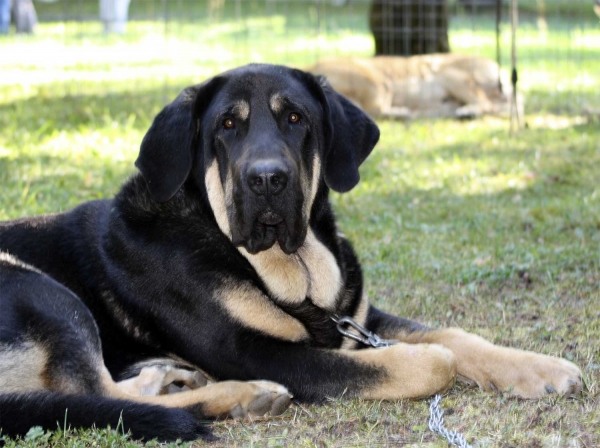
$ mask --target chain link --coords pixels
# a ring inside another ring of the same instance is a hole
[[[443,409],[440,407],[441,395],[436,395],[432,400],[430,404],[430,416],[428,426],[430,430],[446,438],[451,445],[457,446],[460,448],[473,448],[466,441],[462,435],[456,431],[451,431],[445,428],[443,415],[444,413]]]
[[[376,334],[355,322],[350,316],[344,316],[340,317],[336,315],[333,315],[329,318],[336,323],[338,331],[344,336],[375,348],[379,348],[388,347],[397,343],[399,341],[382,339]],[[353,328],[355,332],[348,331]]]

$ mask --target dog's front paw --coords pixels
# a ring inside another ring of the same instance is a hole
[[[481,376],[473,378],[482,389],[489,391],[494,391],[509,396],[532,399],[541,398],[549,394],[574,395],[582,391],[583,385],[581,377],[581,372],[577,366],[567,360],[525,351],[501,347],[494,347],[494,351]]]
[[[534,399],[541,398],[549,394],[574,395],[581,392],[583,383],[580,369],[574,364],[564,359],[524,351],[498,347],[499,352],[495,357],[495,366],[489,372],[489,378],[480,385],[487,390],[497,391],[509,396],[515,396],[528,399]]]
[[[424,333],[423,338],[426,342],[435,342],[440,343],[451,350],[456,357],[458,366],[457,371],[458,375],[457,379],[471,384],[475,383],[484,390],[499,392],[509,396],[515,396],[531,399],[539,398],[552,393],[573,395],[582,391],[583,383],[580,369],[572,363],[563,359],[511,348],[497,346],[478,336],[456,328],[440,330]]]

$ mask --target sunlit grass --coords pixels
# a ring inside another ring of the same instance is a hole
[[[248,62],[284,63],[300,67],[306,66],[320,57],[331,54],[370,55],[373,51],[373,42],[367,26],[366,12],[361,9],[333,9],[329,15],[321,16],[309,8],[286,11],[280,3],[269,13],[238,17],[230,11],[219,22],[204,15],[195,20],[173,19],[165,22],[132,20],[128,25],[128,33],[123,36],[104,36],[100,22],[41,23],[35,36],[7,36],[0,41],[2,56],[0,60],[0,99],[9,100],[38,94],[53,95],[147,90],[163,86],[173,87],[199,81],[215,73]],[[597,88],[600,76],[600,26],[591,18],[548,18],[548,29],[539,29],[534,17],[528,16],[521,20],[517,34],[519,85],[526,97],[526,106],[529,111],[580,113],[600,105],[600,93]],[[496,59],[493,15],[481,15],[472,20],[463,15],[451,19],[450,42],[453,51],[480,55]],[[503,22],[501,38],[503,69],[510,68],[510,27]]]

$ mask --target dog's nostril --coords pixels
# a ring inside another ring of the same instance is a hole
[[[288,175],[284,172],[279,172],[275,174],[268,174],[269,183],[268,190],[269,190],[269,194],[276,195],[284,191],[287,185],[288,179]]]
[[[267,193],[267,188],[265,184],[266,182],[266,174],[262,173],[254,172],[252,173],[248,173],[247,182],[249,187],[251,191],[258,195],[262,195]]]

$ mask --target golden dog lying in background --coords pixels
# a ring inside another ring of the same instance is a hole
[[[407,57],[393,56],[381,56],[370,58],[348,57],[334,57],[322,59],[306,70],[314,74],[325,76],[333,87],[374,117],[405,119],[423,117],[445,117],[472,118],[487,114],[506,115],[510,110],[511,87],[507,74],[500,71],[497,63],[485,58],[455,54],[431,54]]]

